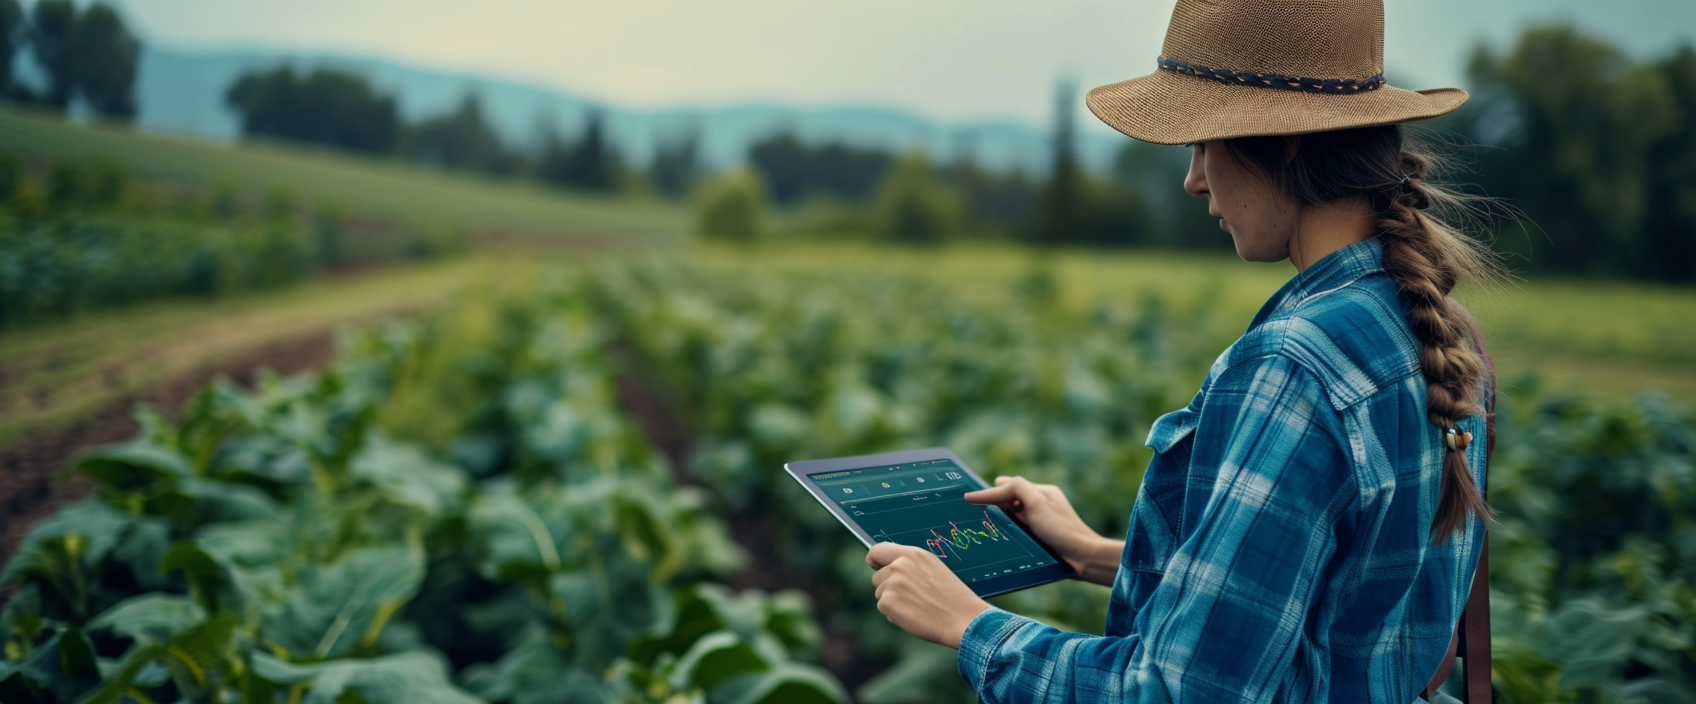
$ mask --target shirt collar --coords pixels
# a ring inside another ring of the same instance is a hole
[[[1252,329],[1268,319],[1289,313],[1313,296],[1340,288],[1368,275],[1383,272],[1382,245],[1377,236],[1342,247],[1315,262],[1288,281],[1264,304],[1248,327]]]

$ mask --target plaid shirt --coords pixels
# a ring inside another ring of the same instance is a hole
[[[1408,704],[1414,702],[1445,654],[1468,592],[1484,532],[1477,517],[1453,538],[1433,547],[1427,535],[1438,506],[1444,444],[1425,414],[1425,385],[1411,331],[1394,285],[1383,272],[1380,242],[1371,239],[1341,248],[1295,276],[1266,303],[1244,334],[1217,359],[1190,405],[1156,419],[1146,445],[1155,452],[1133,506],[1120,568],[1112,589],[1105,635],[1070,633],[994,607],[977,616],[965,631],[958,656],[958,671],[985,702],[1173,702],[1180,703],[1271,702]],[[1482,487],[1485,442],[1481,415],[1460,423],[1478,439],[1468,449],[1468,461]]]

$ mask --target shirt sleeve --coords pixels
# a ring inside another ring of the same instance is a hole
[[[1333,522],[1354,503],[1359,491],[1347,462],[1341,416],[1330,404],[1319,380],[1288,357],[1276,354],[1238,362],[1222,371],[1208,392],[1196,426],[1182,534],[1164,575],[1127,636],[1099,636],[1067,632],[994,607],[974,618],[963,636],[957,662],[960,673],[986,704],[1038,702],[1171,702],[1183,704],[1268,701],[1288,676],[1326,564],[1336,549]]]

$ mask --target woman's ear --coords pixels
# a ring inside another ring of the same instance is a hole
[[[1293,135],[1284,137],[1284,162],[1287,164],[1292,163],[1300,149],[1301,139],[1300,135]]]

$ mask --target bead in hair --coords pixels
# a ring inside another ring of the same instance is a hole
[[[1469,432],[1462,432],[1456,427],[1451,427],[1445,430],[1444,439],[1446,447],[1450,450],[1464,452],[1472,439],[1472,434]]]
[[[1409,206],[1416,209],[1427,209],[1431,204],[1427,195],[1415,187],[1413,177],[1405,174],[1399,184],[1400,200]]]

